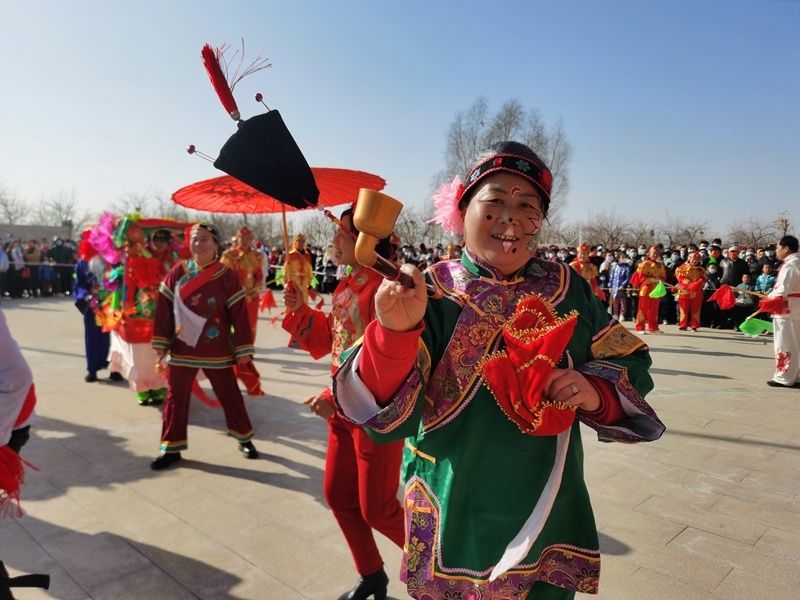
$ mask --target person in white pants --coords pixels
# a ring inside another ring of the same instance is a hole
[[[798,238],[788,235],[782,238],[776,247],[776,256],[783,261],[774,287],[768,298],[782,297],[787,303],[788,311],[773,315],[774,333],[774,348],[776,363],[775,375],[766,384],[775,387],[800,387],[800,253],[798,253]]]

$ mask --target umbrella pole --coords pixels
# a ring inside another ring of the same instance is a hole
[[[284,245],[285,250],[284,255],[288,255],[289,249],[289,238],[286,213],[285,205],[282,204],[282,229]]]

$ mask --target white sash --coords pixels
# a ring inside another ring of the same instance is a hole
[[[175,323],[175,329],[177,337],[191,347],[195,347],[201,335],[207,319],[190,310],[183,301],[180,295],[180,282],[175,285],[173,308]]]

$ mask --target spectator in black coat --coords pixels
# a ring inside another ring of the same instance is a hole
[[[750,273],[749,265],[744,260],[739,257],[739,249],[732,245],[728,250],[728,256],[720,261],[720,266],[722,270],[721,284],[726,284],[732,287],[735,287],[742,283],[742,276]]]

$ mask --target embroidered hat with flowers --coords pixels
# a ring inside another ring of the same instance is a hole
[[[440,186],[432,197],[435,209],[433,218],[429,222],[438,224],[449,234],[463,236],[464,226],[464,210],[471,194],[476,188],[478,183],[489,175],[501,171],[509,172],[521,176],[531,182],[540,192],[543,211],[546,215],[549,205],[553,179],[552,173],[541,159],[525,145],[518,142],[504,141],[493,145],[469,171],[464,183],[458,176]]]

